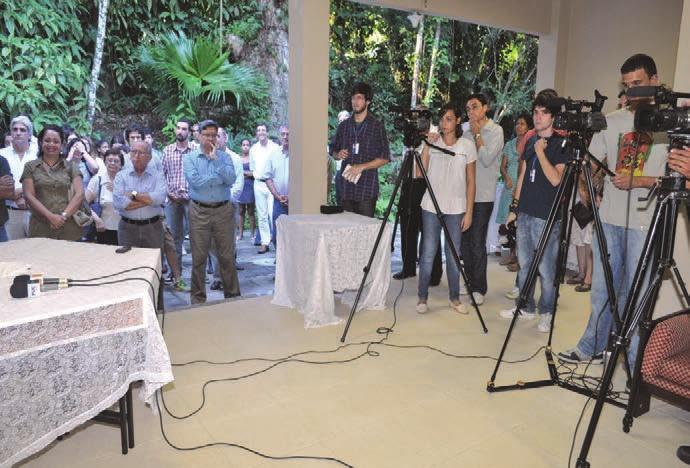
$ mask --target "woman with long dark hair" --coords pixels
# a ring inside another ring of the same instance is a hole
[[[82,237],[82,228],[78,226],[71,216],[81,207],[84,197],[84,192],[81,173],[77,165],[73,162],[67,162],[60,151],[64,141],[64,135],[60,126],[54,125],[46,125],[38,136],[38,145],[39,149],[38,158],[26,164],[21,179],[24,195],[32,213],[29,228],[29,237],[43,237],[76,241]],[[73,194],[69,199],[70,188]]]

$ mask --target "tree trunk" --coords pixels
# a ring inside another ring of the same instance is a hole
[[[427,107],[430,104],[432,97],[434,70],[437,59],[439,47],[441,27],[442,19],[437,19],[437,23],[431,57],[431,61],[429,71],[426,91],[424,95],[424,103]]]
[[[262,13],[262,26],[257,39],[246,45],[242,51],[242,58],[241,63],[251,65],[266,77],[269,88],[269,93],[271,101],[270,124],[275,127],[282,124],[287,123],[288,85],[288,68],[289,48],[287,26],[287,0],[258,0],[259,9]]]
[[[106,35],[107,16],[109,0],[98,0],[98,26],[95,50],[90,81],[88,91],[88,103],[87,112],[89,127],[93,129],[93,124],[95,116],[96,102],[97,93],[104,46]]]
[[[424,16],[422,15],[418,28],[415,51],[414,62],[412,86],[411,103],[411,107],[414,108],[417,104],[419,81],[420,67],[423,43],[424,27]]]

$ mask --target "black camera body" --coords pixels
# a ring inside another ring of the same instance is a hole
[[[573,100],[569,98],[553,98],[553,107],[560,107],[562,111],[554,115],[554,120],[553,124],[554,128],[571,132],[588,133],[598,132],[607,128],[606,118],[601,111],[605,102],[608,98],[600,94],[598,90],[595,90],[595,99],[592,103],[584,100]],[[587,107],[591,110],[588,112],[584,111]]]
[[[629,89],[627,95],[634,97],[648,97],[653,99],[653,103],[640,104],[635,112],[634,125],[636,130],[656,132],[666,131],[670,134],[690,134],[690,107],[681,108],[677,106],[678,99],[690,97],[690,93],[679,93],[671,91],[664,87],[638,87]]]
[[[428,132],[430,128],[432,120],[432,115],[431,111],[425,108],[416,107],[402,112],[401,115],[394,120],[394,127],[399,131],[403,133],[404,139],[404,144],[408,147],[416,147],[420,145],[424,137]]]

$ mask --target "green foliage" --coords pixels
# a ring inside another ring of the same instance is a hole
[[[67,0],[56,3],[49,0],[26,0],[21,3],[21,8],[6,8],[2,13],[0,53],[0,112],[8,117],[20,113],[29,113],[38,129],[47,123],[61,123],[68,120],[83,124],[77,127],[86,127],[86,88],[88,80],[88,61],[81,44],[84,39],[81,25],[78,18],[85,11],[77,0]]]
[[[200,117],[200,108],[204,106],[218,107],[227,106],[242,110],[244,101],[255,104],[267,98],[267,85],[264,78],[256,73],[253,69],[228,62],[228,52],[222,52],[214,42],[204,38],[190,39],[183,32],[175,33],[169,32],[154,40],[151,45],[143,45],[138,49],[139,65],[144,82],[151,87],[157,87],[159,95],[165,97],[159,100],[156,110],[166,117],[166,130],[170,131],[180,117],[185,116],[191,118]]]

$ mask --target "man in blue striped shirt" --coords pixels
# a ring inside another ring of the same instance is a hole
[[[183,160],[184,174],[188,183],[191,202],[189,208],[190,240],[192,255],[191,304],[206,302],[205,269],[211,243],[215,243],[225,298],[239,296],[240,292],[234,258],[235,245],[234,240],[234,215],[231,201],[231,188],[236,178],[235,170],[231,157],[223,151],[217,149],[216,145],[219,125],[211,120],[207,120],[199,123],[200,149],[189,154]]]
[[[131,148],[131,164],[126,165],[117,175],[113,183],[113,206],[119,213],[121,217],[118,226],[118,243],[123,246],[128,246],[148,248],[161,248],[163,244],[162,205],[166,197],[167,187],[163,173],[157,169],[154,163],[150,163],[152,158],[150,145],[144,141],[136,141]]]

